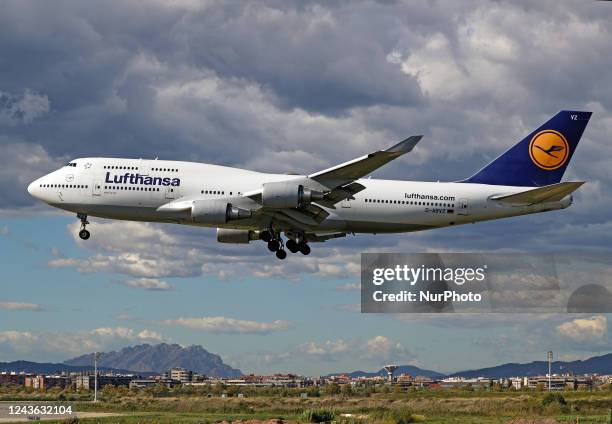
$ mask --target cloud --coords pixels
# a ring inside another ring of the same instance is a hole
[[[17,123],[29,124],[35,119],[48,113],[50,109],[50,103],[48,97],[37,93],[29,89],[26,89],[22,95],[14,95],[0,91],[0,124],[19,124]]]
[[[377,336],[367,341],[366,346],[366,356],[370,358],[375,359],[390,361],[405,360],[413,357],[413,353],[398,342],[394,342],[384,336]]]
[[[141,340],[147,341],[160,342],[166,339],[159,333],[151,330],[146,329],[141,331],[137,334],[137,338]]]
[[[333,361],[338,359],[338,355],[346,354],[351,348],[350,344],[343,340],[339,339],[334,341],[326,341],[322,343],[310,342],[302,344],[296,347],[293,352],[303,357],[309,357],[313,359],[329,361]]]
[[[8,226],[4,226],[0,227],[0,236],[6,236],[10,234],[10,230],[9,230]]]
[[[343,284],[336,286],[335,290],[341,292],[359,291],[361,289],[361,285],[358,283],[345,283],[347,284]]]
[[[53,157],[46,148],[40,145],[28,143],[18,138],[12,138],[0,132],[0,144],[4,153],[0,156],[0,187],[11,188],[2,191],[0,198],[0,209],[7,209],[23,207],[32,205],[33,199],[27,192],[27,187],[32,181],[57,167],[67,159],[63,157]]]
[[[567,176],[588,179],[598,189],[576,195],[575,205],[564,213],[563,238],[555,222],[537,216],[489,225],[508,234],[507,245],[517,249],[532,249],[552,236],[568,247],[576,243],[609,245],[612,237],[601,231],[591,242],[584,231],[607,225],[611,190],[606,159],[612,151],[605,141],[612,128],[612,89],[612,75],[598,70],[612,67],[610,56],[611,10],[598,2],[574,7],[567,3],[543,4],[488,3],[476,0],[452,6],[429,2],[389,5],[373,2],[355,7],[337,3],[307,5],[258,3],[187,5],[154,3],[144,14],[132,1],[99,11],[70,1],[58,8],[27,11],[10,3],[4,10],[0,30],[11,64],[0,72],[4,93],[15,104],[32,115],[44,111],[44,97],[54,108],[23,125],[11,125],[2,133],[2,144],[13,146],[0,165],[0,187],[11,187],[0,197],[4,208],[26,207],[36,203],[25,191],[28,182],[72,156],[141,157],[151,151],[163,158],[211,162],[266,171],[309,173],[389,145],[415,132],[427,134],[425,140],[410,155],[377,171],[376,176],[410,180],[457,180],[473,173],[561,107],[593,108],[596,112]],[[227,265],[212,254],[156,266],[143,250],[139,255],[107,255],[56,264],[144,278],[200,275],[201,270],[227,278]],[[497,232],[481,224],[476,229],[445,230],[433,236],[410,235],[410,242],[397,242],[397,236],[378,237],[384,247],[406,249],[413,247],[487,249],[499,246]],[[358,244],[348,256],[350,242],[329,242],[340,247],[290,265],[291,269],[326,277],[352,275],[342,261],[356,269],[355,255],[365,244]],[[256,276],[283,276],[278,266],[267,260],[254,271]],[[244,245],[221,251],[233,261],[244,257]],[[44,51],[36,68],[29,65],[30,51]],[[263,258],[248,251],[245,269]],[[47,158],[35,167],[24,162],[23,158]],[[37,28],[26,37],[19,28]],[[59,30],[69,42],[56,41]],[[369,246],[382,246],[369,238]]]
[[[2,89],[0,96],[0,209],[14,211],[32,207],[35,213],[52,210],[27,194],[28,183],[74,157],[152,157],[214,163],[272,172],[313,172],[393,144],[411,134],[423,133],[426,137],[412,153],[374,173],[374,177],[418,181],[456,181],[471,175],[561,108],[580,108],[596,111],[564,178],[590,181],[575,194],[573,206],[567,210],[423,233],[349,237],[314,246],[310,257],[291,256],[281,265],[260,242],[245,246],[218,246],[211,230],[168,225],[103,221],[91,216],[92,237],[87,243],[74,239],[81,251],[53,257],[49,266],[86,273],[116,274],[121,281],[207,276],[225,280],[311,278],[333,280],[332,286],[347,286],[359,275],[360,251],[540,251],[580,247],[610,252],[612,241],[609,135],[612,131],[612,9],[604,2],[497,2],[470,0],[463,2],[328,2],[299,5],[288,2],[152,2],[146,10],[134,1],[92,5],[70,0],[59,4],[23,8],[22,2],[6,2],[0,15],[0,38],[4,57],[10,58],[0,69]],[[430,319],[430,326],[500,326],[511,339],[513,330],[497,317]],[[530,320],[517,324],[516,347],[525,339],[534,353],[543,334],[531,337]],[[555,328],[564,323],[557,319],[549,325],[537,320],[537,326],[564,338]],[[76,235],[77,222],[68,229]]]
[[[171,326],[178,326],[190,329],[220,334],[268,334],[272,332],[284,331],[292,329],[293,325],[290,321],[277,320],[270,322],[259,322],[255,321],[234,319],[220,316],[210,317],[191,318],[183,317],[165,320],[158,323]]]
[[[159,280],[166,277],[193,277],[205,274],[213,275],[223,280],[242,279],[249,277],[286,279],[288,275],[297,280],[305,274],[323,277],[341,278],[356,275],[359,270],[359,257],[352,252],[344,253],[335,245],[317,245],[312,255],[305,257],[301,255],[290,258],[280,268],[278,261],[265,247],[264,243],[256,241],[247,246],[231,246],[218,244],[211,229],[187,228],[149,223],[99,220],[91,219],[90,229],[92,236],[86,243],[78,238],[79,222],[68,225],[68,229],[75,242],[92,253],[85,257],[55,257],[48,262],[50,268],[73,268],[82,273],[110,272],[133,277],[124,281],[130,281],[132,286],[152,285],[150,280]],[[352,248],[357,249],[361,245],[357,245]]]
[[[0,310],[17,311],[42,311],[43,307],[37,304],[24,302],[16,302],[0,301]]]
[[[556,327],[559,334],[564,337],[574,342],[600,342],[607,339],[608,328],[607,321],[607,317],[603,315],[599,315],[588,318],[579,318],[563,323]]]
[[[171,285],[164,281],[159,280],[150,278],[141,278],[135,279],[126,280],[119,283],[129,287],[140,288],[145,290],[154,291],[167,291],[172,289]]]
[[[327,363],[342,362],[349,354],[354,359],[358,359],[369,366],[381,368],[384,361],[397,361],[405,364],[414,362],[415,356],[411,351],[398,342],[393,341],[387,337],[379,335],[365,341],[354,339],[346,339],[328,340],[321,342],[311,341],[299,344],[288,349],[284,352],[264,352],[254,359],[258,366],[272,365],[283,362],[300,361]]]
[[[70,332],[66,331],[44,332],[8,330],[0,331],[0,356],[12,359],[26,359],[44,361],[52,361],[63,360],[68,357],[98,351],[110,350],[124,347],[126,343],[137,342],[157,342],[165,339],[162,335],[154,331],[146,329],[138,331],[131,328],[121,327],[101,327],[91,330]]]

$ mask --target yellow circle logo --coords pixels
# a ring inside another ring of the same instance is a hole
[[[544,170],[554,170],[565,164],[569,155],[569,144],[562,134],[553,130],[545,130],[536,134],[531,141],[529,147],[529,153],[531,158],[535,165]]]

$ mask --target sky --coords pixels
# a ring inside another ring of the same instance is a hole
[[[0,242],[2,263],[0,301],[0,360],[61,361],[87,352],[111,350],[140,343],[198,344],[247,373],[291,372],[312,375],[355,370],[376,370],[389,361],[447,372],[511,362],[543,360],[551,348],[559,360],[585,358],[610,351],[611,327],[606,314],[470,315],[363,314],[359,313],[359,268],[361,252],[612,252],[611,188],[612,126],[612,4],[592,1],[361,1],[307,2],[273,1],[231,2],[178,0],[166,1],[35,2],[3,1],[0,25]],[[563,108],[595,112],[564,179],[588,181],[576,194],[573,207],[562,211],[419,233],[349,237],[314,246],[310,257],[292,256],[280,263],[261,243],[239,246],[217,245],[213,229],[91,219],[91,240],[79,240],[77,218],[36,201],[25,191],[28,183],[74,158],[88,156],[152,158],[206,162],[263,171],[311,173],[393,144],[414,133],[425,136],[413,152],[375,172],[372,177],[406,180],[455,181],[469,176]]]

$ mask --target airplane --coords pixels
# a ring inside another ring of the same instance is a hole
[[[84,240],[90,239],[88,216],[122,220],[169,223],[217,228],[217,242],[246,244],[261,239],[279,260],[287,257],[287,251],[307,255],[311,252],[310,243],[321,242],[358,233],[397,233],[419,231],[562,209],[572,205],[572,195],[584,182],[560,182],[591,116],[591,112],[563,110],[558,113],[526,137],[469,178],[453,182],[396,181],[367,178],[373,171],[413,150],[423,136],[411,136],[393,146],[308,175],[264,173],[218,165],[180,161],[92,157],[74,159],[64,166],[32,182],[27,191],[36,198],[54,207],[76,213],[81,223],[79,237]]]

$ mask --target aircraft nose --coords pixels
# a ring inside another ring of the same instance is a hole
[[[34,197],[38,197],[36,195],[36,189],[37,185],[39,185],[38,180],[36,180],[29,184],[29,185],[27,188],[28,193]]]

